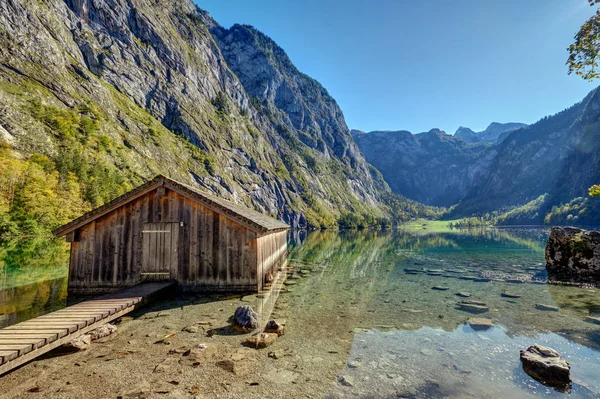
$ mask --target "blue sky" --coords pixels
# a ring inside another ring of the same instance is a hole
[[[533,123],[544,116],[555,113],[579,101],[599,83],[589,83],[574,75],[568,77],[566,65],[567,49],[579,27],[594,11],[585,0],[436,0],[426,1],[388,0],[196,0],[198,5],[209,12],[222,26],[229,27],[235,23],[250,24],[272,37],[288,54],[298,69],[321,82],[338,102],[344,113],[349,127],[364,130],[408,130],[421,133],[435,127],[452,133],[461,125],[482,131],[491,121]]]

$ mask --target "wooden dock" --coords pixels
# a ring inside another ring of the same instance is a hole
[[[123,290],[86,301],[65,308],[0,330],[0,375],[4,374],[64,344],[79,336],[128,313],[145,303],[150,297],[160,293],[175,285],[175,282],[157,282],[137,285]]]

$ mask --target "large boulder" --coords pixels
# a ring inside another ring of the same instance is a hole
[[[536,344],[520,352],[520,357],[524,371],[530,376],[546,385],[551,386],[560,391],[564,391],[569,390],[571,382],[570,375],[570,368],[569,364],[558,352],[553,349]]]
[[[234,325],[242,329],[247,330],[255,330],[258,326],[258,315],[249,305],[240,306],[235,310],[233,318]]]
[[[545,255],[547,264],[548,280],[555,283],[561,282],[566,283],[600,285],[600,232],[594,231],[589,231],[572,227],[553,227],[546,246]]]

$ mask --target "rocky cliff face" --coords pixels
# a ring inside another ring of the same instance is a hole
[[[501,123],[493,122],[483,131],[479,132],[475,132],[469,128],[460,126],[455,133],[454,136],[463,140],[468,143],[472,143],[487,142],[491,143],[503,141],[509,134],[516,130],[526,127],[528,125],[521,123]]]
[[[600,285],[600,232],[594,231],[588,231],[577,228],[569,227],[554,227],[551,232],[545,251],[549,281],[560,283],[570,283],[594,285]]]
[[[39,154],[47,156],[64,177],[70,172],[81,181],[86,192],[93,191],[100,180],[94,173],[101,169],[115,184],[104,197],[117,194],[159,173],[205,188],[222,196],[272,214],[296,226],[332,225],[342,211],[382,215],[378,192],[388,190],[386,184],[371,171],[352,139],[340,109],[322,86],[296,69],[283,50],[270,39],[252,27],[238,25],[226,30],[188,0],[170,0],[158,3],[148,0],[16,0],[0,2],[0,132],[4,142],[21,158]],[[110,198],[89,199],[92,205]],[[82,165],[92,166],[82,173]]]
[[[427,204],[439,206],[450,206],[460,201],[471,187],[487,172],[495,154],[484,144],[471,145],[438,129],[434,129],[426,133],[414,134],[407,131],[376,131],[368,133],[353,131],[354,138],[365,155],[366,159],[381,172],[393,191]]]

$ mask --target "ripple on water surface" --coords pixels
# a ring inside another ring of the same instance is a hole
[[[600,352],[572,342],[554,333],[542,334],[531,337],[523,336],[509,337],[503,327],[497,326],[485,331],[476,331],[465,325],[451,332],[424,327],[416,331],[397,331],[385,332],[374,330],[356,335],[352,347],[347,365],[339,375],[338,380],[330,392],[331,397],[432,397],[473,398],[505,398],[562,397],[567,396],[533,380],[523,372],[518,355],[520,350],[536,343],[551,347],[565,354],[572,367],[573,388],[571,394],[572,398],[597,398],[600,387],[598,366],[600,358]]]

